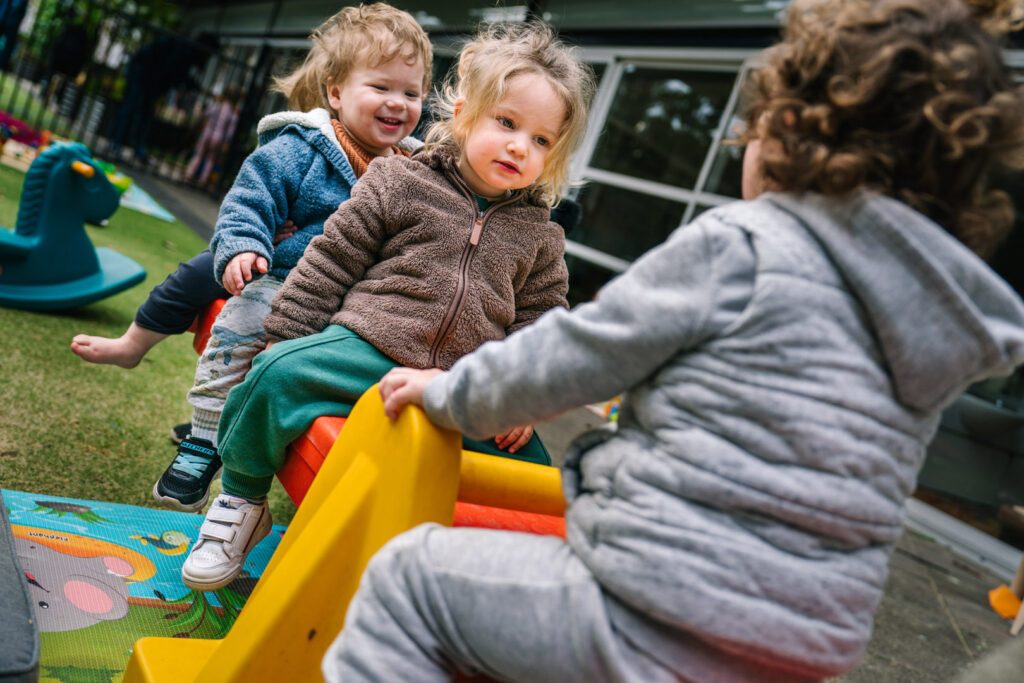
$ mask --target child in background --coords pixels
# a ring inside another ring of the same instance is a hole
[[[574,443],[563,471],[568,539],[425,524],[392,540],[371,561],[323,668],[328,681],[448,681],[455,670],[501,680],[590,681],[812,681],[852,670],[864,652],[885,582],[889,555],[903,531],[904,506],[942,412],[969,383],[1024,363],[1024,302],[979,258],[1007,234],[1014,216],[1007,195],[985,190],[992,161],[1024,162],[1024,97],[1005,66],[998,43],[973,22],[964,3],[949,0],[794,1],[782,43],[767,53],[748,112],[742,201],[705,212],[571,313],[555,310],[504,342],[484,345],[445,372],[397,369],[380,382],[386,412],[393,417],[408,403],[422,404],[434,422],[473,435],[486,435],[625,392],[616,431],[589,434]]]
[[[238,105],[243,92],[237,85],[228,85],[224,91],[204,112],[204,126],[185,174],[185,181],[205,187],[225,143],[231,140],[238,120]]]
[[[213,325],[211,338],[197,365],[196,382],[188,397],[194,411],[190,435],[180,443],[175,459],[152,488],[156,500],[181,510],[199,510],[206,502],[210,482],[221,466],[217,451],[217,425],[227,392],[245,376],[253,357],[265,347],[266,337],[262,323],[274,294],[312,239],[322,232],[324,222],[346,198],[373,157],[407,153],[420,144],[406,137],[419,120],[423,95],[428,90],[433,51],[426,35],[410,14],[381,3],[345,8],[322,24],[311,36],[313,45],[301,67],[276,83],[295,110],[265,117],[259,124],[260,145],[246,160],[223,202],[211,246],[214,274],[231,296]],[[298,227],[292,236],[274,245],[275,230],[289,219]]]
[[[228,584],[240,571],[248,553],[269,531],[271,523],[265,496],[291,442],[320,415],[347,415],[358,396],[398,363],[423,368],[446,368],[482,343],[516,333],[552,307],[567,307],[568,280],[562,227],[549,221],[549,211],[566,183],[570,158],[582,138],[593,76],[542,24],[494,28],[478,36],[460,54],[457,83],[442,95],[441,118],[428,133],[426,150],[409,159],[394,157],[376,159],[349,198],[329,220],[277,294],[263,325],[280,342],[257,358],[245,382],[231,392],[221,420],[222,494],[214,501],[181,573],[185,584],[197,590],[213,590]],[[470,444],[473,449],[549,464],[550,457],[528,427],[510,425],[495,442]]]

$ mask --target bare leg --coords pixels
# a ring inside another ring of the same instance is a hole
[[[169,335],[145,329],[133,322],[125,333],[120,338],[110,338],[86,335],[76,335],[70,345],[72,351],[84,360],[91,363],[116,365],[126,369],[134,368],[151,348],[169,336]]]

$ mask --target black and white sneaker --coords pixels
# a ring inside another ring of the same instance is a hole
[[[156,501],[182,511],[199,511],[208,501],[210,484],[221,468],[221,460],[215,448],[209,440],[187,436],[179,445],[174,459],[153,487],[153,495]]]
[[[191,422],[176,425],[171,429],[170,436],[172,443],[179,444],[191,434]]]

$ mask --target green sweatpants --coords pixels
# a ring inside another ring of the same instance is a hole
[[[247,498],[258,498],[268,494],[275,474],[283,465],[288,444],[298,437],[320,416],[347,416],[358,398],[396,364],[356,334],[343,326],[333,325],[319,334],[278,343],[256,357],[245,380],[229,392],[219,424],[219,450],[223,463],[222,483],[224,492]],[[500,450],[493,440],[482,442],[464,438],[464,448],[525,461],[549,465],[551,456],[535,434],[530,441],[515,454]]]

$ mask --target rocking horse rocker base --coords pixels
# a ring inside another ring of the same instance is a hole
[[[75,280],[40,285],[5,285],[0,280],[0,306],[39,311],[61,310],[85,305],[121,292],[143,281],[146,275],[145,270],[133,260],[109,248],[99,247],[95,249],[99,265],[99,271]]]
[[[133,260],[109,248],[94,248],[84,228],[84,221],[98,222],[108,218],[118,207],[119,195],[102,171],[98,171],[87,148],[78,143],[54,143],[36,158],[26,175],[15,230],[0,228],[0,306],[43,311],[66,309],[87,304],[123,291],[141,282],[146,276],[145,270]]]

